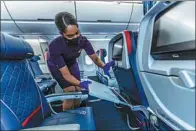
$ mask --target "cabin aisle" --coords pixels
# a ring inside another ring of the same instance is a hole
[[[103,101],[100,101],[92,103],[88,103],[88,106],[93,107],[95,121],[96,125],[96,129],[99,130],[130,130],[127,125],[123,120],[119,111],[115,108],[113,103],[107,101],[101,100]],[[89,99],[93,99],[92,97]]]

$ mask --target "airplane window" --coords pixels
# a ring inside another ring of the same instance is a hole
[[[114,43],[112,56],[114,56],[112,58],[116,60],[122,60],[122,55],[123,43],[123,39],[121,38],[116,41]]]
[[[190,2],[183,2],[178,4],[174,7],[163,14],[160,15],[155,22],[154,29],[152,50],[151,54],[156,59],[194,59],[195,45],[195,5],[189,1]],[[183,18],[182,20],[182,16],[184,16]],[[181,11],[184,10],[183,12]]]
[[[43,53],[39,42],[38,39],[25,39],[25,41],[26,41],[30,44],[34,51],[35,55],[39,55],[40,59],[38,62],[40,64],[44,64],[45,63]]]
[[[85,63],[88,65],[92,65],[93,63],[89,56],[87,55],[85,55]]]

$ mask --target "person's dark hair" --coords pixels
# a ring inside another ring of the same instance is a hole
[[[56,13],[55,19],[55,23],[57,27],[61,34],[64,32],[65,32],[66,29],[68,25],[76,25],[78,27],[77,21],[72,14],[71,14],[67,12],[61,12],[57,14]]]

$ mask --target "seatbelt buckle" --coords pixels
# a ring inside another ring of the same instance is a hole
[[[83,89],[81,89],[82,94],[89,94],[89,90]]]

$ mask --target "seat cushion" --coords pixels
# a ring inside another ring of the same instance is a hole
[[[95,130],[95,124],[93,115],[93,111],[91,107],[82,107],[74,110],[70,110],[56,114],[53,115],[45,119],[41,125],[42,126],[56,125],[69,124],[79,124],[80,126],[80,130]]]
[[[21,130],[19,131],[38,131],[43,130],[41,131],[45,130],[43,131],[48,130],[52,130],[50,131],[54,130],[52,131],[56,130],[60,131],[58,130],[76,130],[76,131],[80,130],[80,125],[76,124],[65,124],[67,125],[62,125],[48,126],[39,127],[29,128]]]

